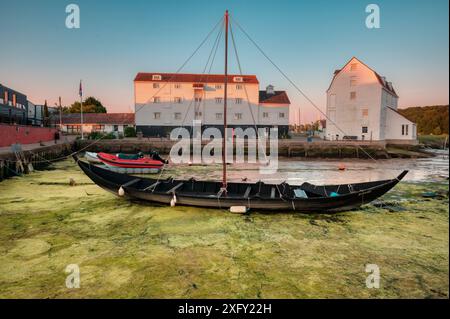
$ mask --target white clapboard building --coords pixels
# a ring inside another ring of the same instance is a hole
[[[138,73],[134,81],[136,130],[142,132],[144,136],[168,136],[174,128],[185,127],[190,130],[194,120],[201,121],[202,128],[215,127],[223,131],[224,75],[152,73]],[[287,135],[289,127],[289,111],[290,101],[285,91],[277,91],[270,85],[263,91],[259,91],[259,81],[255,75],[228,75],[227,123],[229,127],[245,129],[249,127],[267,128],[278,127],[280,136]]]
[[[330,140],[358,140],[383,141],[387,143],[398,143],[413,144],[417,142],[417,135],[416,124],[408,120],[397,111],[399,98],[391,82],[354,57],[341,69],[335,71],[334,76],[327,92],[327,120],[325,139]]]

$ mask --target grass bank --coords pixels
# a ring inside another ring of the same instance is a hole
[[[402,183],[382,199],[391,206],[382,208],[369,205],[358,211],[329,215],[281,214],[271,215],[254,212],[248,216],[236,216],[225,211],[179,207],[173,208],[132,203],[109,194],[90,182],[70,160],[56,164],[56,169],[36,172],[21,178],[13,178],[0,183],[0,298],[136,298],[216,298],[220,297],[241,298],[448,298],[449,276],[449,237],[448,184],[446,180],[420,184]],[[65,267],[70,264],[78,264],[81,272],[81,289],[68,289],[65,285]],[[366,289],[365,264],[378,264],[381,274],[381,289]],[[438,190],[444,196],[434,199],[423,199],[420,194],[430,190]],[[69,186],[70,177],[77,182],[77,186]]]

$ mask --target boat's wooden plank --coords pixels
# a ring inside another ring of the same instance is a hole
[[[154,189],[162,182],[158,181],[154,183],[147,187],[143,189],[143,191],[147,191],[153,189]]]
[[[184,185],[184,182],[182,182],[178,184],[174,187],[165,193],[169,194],[172,193],[173,193],[178,189]]]
[[[248,186],[244,194],[244,198],[248,198],[252,188],[250,187],[252,186]]]
[[[128,187],[137,183],[142,180],[139,178],[135,178],[137,179],[134,179],[122,185],[122,187]]]

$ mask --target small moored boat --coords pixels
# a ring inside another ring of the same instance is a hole
[[[97,154],[97,158],[111,170],[116,172],[133,174],[157,173],[164,167],[164,163],[159,160],[155,160],[151,158],[145,157],[140,157],[134,158],[130,156],[120,156],[101,152]]]

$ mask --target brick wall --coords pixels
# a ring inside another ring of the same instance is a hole
[[[53,140],[56,129],[27,126],[15,125],[10,125],[0,124],[0,147],[6,147],[11,145],[15,143],[26,144],[30,144],[42,142],[49,141]]]

